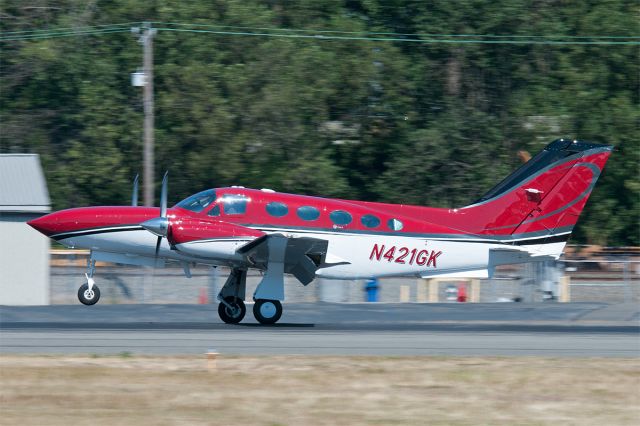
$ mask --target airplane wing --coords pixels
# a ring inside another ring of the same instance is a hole
[[[191,221],[184,221],[172,227],[168,237],[172,246],[180,252],[204,258],[216,258],[218,251],[223,249],[235,251],[246,263],[250,267],[273,272],[282,269],[282,273],[288,273],[294,275],[302,284],[307,285],[314,279],[316,270],[322,267],[331,266],[338,263],[327,264],[326,260],[328,244],[327,240],[305,237],[295,238],[287,237],[281,234],[267,234],[254,229],[222,221],[210,221],[198,219]]]
[[[267,269],[270,259],[273,260],[273,253],[270,254],[274,247],[283,247],[283,255],[282,260],[284,272],[294,275],[302,284],[307,285],[314,279],[316,270],[324,266],[327,253],[328,244],[327,240],[306,237],[296,238],[290,238],[280,234],[270,234],[259,237],[237,249],[237,253],[242,254],[252,266],[262,269]]]

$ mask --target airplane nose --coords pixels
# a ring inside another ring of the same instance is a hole
[[[27,222],[28,225],[45,235],[49,236],[55,233],[59,223],[57,212],[42,216],[36,219]]]
[[[155,208],[124,206],[99,206],[95,207],[83,207],[57,211],[46,215],[26,223],[46,236],[52,236],[70,233],[74,233],[91,229],[108,228],[137,225],[159,215],[159,209]]]

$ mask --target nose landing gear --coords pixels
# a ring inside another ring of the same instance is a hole
[[[97,285],[94,284],[90,289],[88,283],[84,283],[78,290],[78,298],[81,303],[85,305],[94,305],[99,301],[100,297],[100,291]]]
[[[95,261],[92,256],[89,257],[87,268],[87,272],[85,275],[87,282],[82,285],[78,290],[77,296],[80,302],[85,305],[94,305],[99,301],[100,297],[100,291],[98,287],[92,277],[95,271]]]

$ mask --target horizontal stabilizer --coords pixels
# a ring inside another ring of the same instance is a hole
[[[479,269],[475,270],[472,270],[456,272],[440,273],[426,273],[420,276],[423,278],[429,278],[458,279],[458,278],[462,279],[467,278],[484,279],[489,278],[489,274],[487,269]]]
[[[557,257],[550,255],[533,255],[526,251],[506,249],[491,249],[489,252],[489,258],[488,267],[489,277],[492,277],[496,266],[502,265],[517,264],[529,262],[537,262],[555,260]]]

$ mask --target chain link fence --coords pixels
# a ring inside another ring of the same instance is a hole
[[[456,302],[460,296],[468,301],[489,302],[539,302],[552,301],[628,303],[640,303],[640,261],[624,258],[611,260],[570,260],[555,262],[541,262],[499,267],[493,278],[474,281],[461,279],[441,280],[432,283],[416,278],[393,278],[379,279],[373,285],[364,280],[329,280],[317,279],[306,287],[290,276],[285,276],[285,291],[288,302],[331,302],[356,303],[370,300],[371,291],[375,291],[375,300],[382,302]],[[201,265],[191,268],[192,278],[186,278],[182,267],[150,268],[98,263],[94,278],[102,293],[101,303],[217,303],[216,296],[229,274],[228,268],[212,268]],[[51,304],[77,303],[76,294],[79,286],[84,283],[88,251],[54,251],[51,258]],[[261,278],[259,271],[250,270],[247,279],[247,297],[249,300]]]

